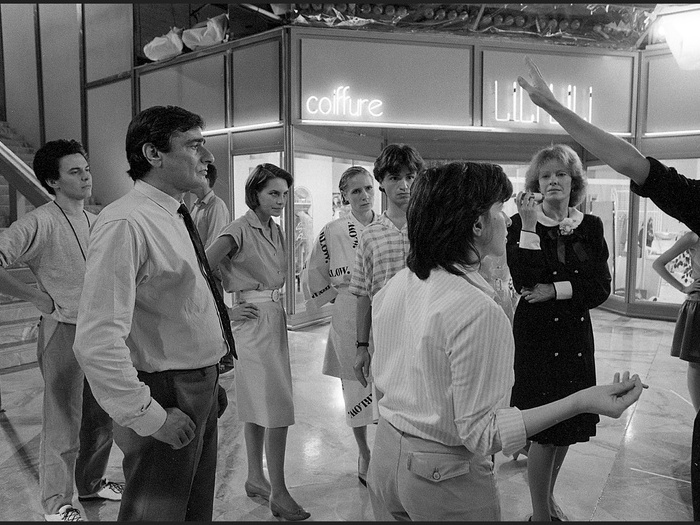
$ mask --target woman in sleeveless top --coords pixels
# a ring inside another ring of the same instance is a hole
[[[691,231],[686,233],[654,261],[653,268],[661,277],[676,289],[686,294],[686,298],[678,313],[671,350],[671,355],[688,362],[687,383],[691,401],[697,414],[700,404],[700,237]],[[682,282],[678,279],[667,269],[666,265],[678,256],[687,251],[690,256],[690,282]]]

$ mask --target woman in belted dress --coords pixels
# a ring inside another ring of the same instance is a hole
[[[246,181],[244,199],[250,210],[228,225],[206,251],[211,268],[220,268],[224,290],[234,295],[235,306],[231,311],[232,329],[238,355],[234,375],[238,417],[243,422],[248,464],[248,473],[245,489],[247,496],[268,499],[272,514],[291,520],[302,520],[311,516],[292,497],[286,485],[284,467],[288,427],[295,422],[292,392],[292,382],[285,312],[281,303],[280,290],[284,285],[287,271],[286,242],[282,229],[272,218],[280,216],[287,202],[289,189],[294,181],[290,173],[272,164],[266,163],[257,166]],[[263,467],[263,451],[265,452],[270,480],[266,479]]]
[[[376,403],[372,395],[372,385],[363,386],[357,379],[353,367],[356,356],[356,298],[348,290],[355,257],[355,252],[361,232],[376,218],[373,210],[374,196],[373,176],[362,166],[351,166],[340,176],[339,187],[343,205],[350,205],[351,211],[343,217],[333,220],[324,226],[315,241],[302,276],[303,286],[307,309],[318,308],[329,302],[333,302],[333,311],[322,369],[323,374],[340,378],[346,413],[346,422],[352,429],[358,448],[358,479],[364,486],[370,458],[370,450],[367,440],[367,425],[375,422]]]
[[[589,310],[602,304],[610,294],[611,278],[608,266],[608,249],[604,236],[603,223],[599,217],[583,213],[574,207],[582,202],[586,189],[586,183],[581,162],[574,149],[558,143],[535,153],[526,174],[525,190],[516,196],[517,213],[511,217],[507,241],[507,261],[516,289],[521,295],[514,316],[515,357],[514,361],[515,383],[512,390],[511,405],[525,410],[549,403],[596,384],[594,353],[594,337]],[[595,435],[599,416],[594,414],[580,414],[529,437],[532,442],[528,455],[528,478],[533,509],[532,521],[560,521],[566,518],[553,498],[554,485],[570,444],[587,441]],[[545,197],[541,203],[536,202],[534,193],[540,193]]]

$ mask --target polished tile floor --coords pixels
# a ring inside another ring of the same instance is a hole
[[[627,318],[602,310],[594,310],[593,319],[596,336],[598,382],[610,381],[615,371],[629,370],[640,375],[649,386],[638,403],[617,420],[603,417],[596,436],[590,442],[572,446],[559,478],[556,499],[571,521],[692,521],[689,463],[693,410],[687,395],[685,363],[669,356],[673,322]],[[310,521],[373,521],[366,489],[356,480],[357,451],[351,431],[345,424],[339,380],[320,374],[328,324],[320,324],[290,333],[297,424],[290,427],[287,451],[287,480],[291,493],[311,514]],[[36,364],[0,371],[3,411],[0,415],[0,521],[39,521],[43,519],[38,490],[38,456],[43,384]],[[243,487],[247,471],[242,426],[237,420],[234,401],[220,421],[219,450],[215,512],[215,521],[276,521],[263,501],[246,497]],[[496,465],[504,521],[525,521],[531,513],[526,472],[527,459],[522,456],[516,460],[498,453]],[[87,520],[112,521],[117,517],[118,502],[75,502]],[[114,446],[108,474],[115,480],[121,480],[121,452]],[[232,393],[232,378],[222,378],[222,384]]]

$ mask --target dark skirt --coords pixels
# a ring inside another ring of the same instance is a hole
[[[685,361],[697,363],[700,363],[700,293],[694,291],[681,306],[676,323],[671,349],[671,355]]]
[[[577,307],[568,301],[528,304],[521,301],[518,305],[514,319],[515,359],[514,365],[515,381],[511,397],[511,405],[525,410],[556,401],[578,391],[596,384],[593,330],[588,310]],[[573,417],[529,437],[537,443],[564,446],[587,441],[596,434],[596,426],[600,419],[597,414],[584,413]]]

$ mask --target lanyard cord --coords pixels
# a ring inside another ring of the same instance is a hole
[[[84,252],[81,244],[77,234],[71,222],[65,212],[58,203],[54,199],[54,203],[61,211],[69,225],[74,235],[79,247],[84,260],[86,260],[86,256]],[[89,228],[91,227],[90,223],[89,218],[83,209],[83,215],[84,213]]]

